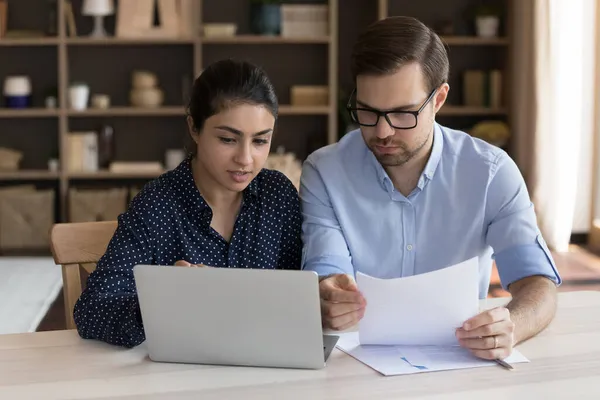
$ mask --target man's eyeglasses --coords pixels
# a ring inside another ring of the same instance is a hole
[[[418,110],[414,111],[380,111],[369,108],[357,107],[352,107],[352,98],[356,90],[355,88],[351,94],[346,107],[353,121],[363,126],[373,127],[377,125],[381,116],[385,118],[389,125],[396,129],[411,129],[417,126],[418,122],[418,116],[434,96],[437,90],[437,87],[432,90],[428,97]]]

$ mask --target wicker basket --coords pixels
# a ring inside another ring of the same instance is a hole
[[[0,170],[5,171],[14,171],[18,170],[21,161],[23,157],[23,153],[11,149],[5,148],[0,147]]]
[[[118,216],[126,210],[128,191],[122,188],[100,190],[72,189],[69,192],[69,222],[76,222],[112,221],[117,220]]]
[[[55,221],[55,190],[32,190],[26,186],[0,191],[0,249],[5,250],[20,250],[27,249],[36,250],[47,249],[49,245],[49,232]]]

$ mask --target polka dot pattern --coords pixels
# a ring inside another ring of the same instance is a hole
[[[127,211],[119,216],[117,229],[95,271],[89,276],[86,287],[74,307],[74,319],[80,336],[86,339],[95,339],[119,346],[134,347],[142,343],[145,339],[132,268],[138,264],[172,265],[179,260],[216,267],[229,268],[300,269],[302,248],[300,203],[297,190],[286,176],[275,170],[263,169],[244,191],[242,205],[229,243],[211,227],[212,210],[196,189],[188,158],[176,168],[149,182],[133,200]]]

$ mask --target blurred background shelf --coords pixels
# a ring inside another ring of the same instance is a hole
[[[117,34],[117,19],[114,14],[103,19],[109,36],[101,39],[89,38],[95,19],[81,14],[83,0],[71,0],[76,33],[72,34],[65,1],[56,1],[54,26],[47,0],[10,1],[9,29],[45,32],[47,37],[0,38],[0,80],[13,75],[27,75],[32,81],[32,108],[19,110],[0,107],[0,146],[23,153],[19,171],[0,172],[0,186],[27,184],[58,190],[56,221],[67,221],[69,216],[68,195],[72,189],[99,189],[140,187],[159,173],[115,173],[105,169],[95,172],[69,172],[69,139],[72,133],[97,132],[108,126],[114,131],[114,160],[125,162],[159,162],[166,166],[166,152],[183,149],[188,130],[186,119],[186,107],[194,80],[208,64],[224,58],[246,59],[264,68],[275,87],[280,106],[272,150],[282,147],[302,161],[314,150],[335,142],[353,127],[344,107],[355,85],[349,70],[352,46],[360,31],[377,19],[392,15],[414,16],[437,30],[440,23],[452,31],[439,32],[449,51],[451,70],[449,99],[438,115],[438,122],[466,131],[480,121],[495,120],[510,122],[511,110],[507,93],[503,93],[503,104],[491,106],[466,106],[464,100],[463,72],[470,69],[507,71],[507,54],[512,49],[512,38],[506,36],[504,18],[498,37],[486,38],[477,36],[473,23],[464,11],[478,4],[480,0],[423,0],[416,2],[404,0],[285,0],[284,4],[319,4],[327,6],[327,31],[294,37],[256,32],[251,15],[255,2],[251,0],[191,0],[194,7],[191,30],[176,37],[122,37]],[[133,71],[148,71],[156,77],[158,87],[165,95],[159,107],[136,107],[131,102]],[[87,109],[79,111],[70,108],[69,87],[73,82],[85,82],[89,87],[90,100]],[[297,86],[316,87],[327,91],[327,100],[308,106],[294,100],[293,89]],[[235,34],[231,36],[207,36],[208,24],[235,24]],[[111,98],[108,108],[93,108],[91,98],[99,93]],[[45,108],[45,98],[50,94],[56,97],[56,108]],[[514,0],[497,0],[507,10]],[[510,75],[504,75],[502,87],[510,87]],[[60,169],[52,173],[48,168],[51,162]],[[122,0],[114,1],[116,12]]]
[[[4,171],[0,171],[0,181],[8,180],[9,181],[24,181],[47,180],[55,180],[59,179],[59,172],[52,172],[44,170],[19,170],[10,172]]]
[[[12,109],[0,108],[0,118],[39,118],[58,117],[60,112],[58,109],[35,108],[23,109]]]
[[[107,38],[70,37],[65,39],[66,44],[72,46],[120,46],[145,45],[149,46],[160,45],[190,45],[194,44],[194,38],[154,38],[156,39],[148,38],[117,38],[113,37]]]
[[[508,111],[506,108],[475,107],[473,106],[461,106],[445,105],[439,110],[438,115],[445,116],[499,116],[506,115]]]
[[[172,106],[168,106],[152,108],[132,107],[123,106],[121,107],[112,107],[105,109],[90,109],[78,111],[79,110],[68,110],[66,114],[70,117],[120,117],[149,116],[185,116],[185,111],[184,107]]]
[[[209,44],[327,44],[331,42],[331,37],[327,36],[321,37],[290,37],[272,36],[250,35],[236,35],[231,37],[203,37],[200,39],[202,43]]]
[[[52,46],[56,46],[60,43],[60,39],[57,37],[53,38],[49,37],[41,37],[37,38],[4,38],[0,39],[0,47],[6,46],[19,47],[24,47],[29,46],[29,47]]]
[[[442,41],[451,46],[505,46],[509,44],[508,38],[482,38],[475,36],[441,36]]]
[[[75,180],[101,180],[112,179],[116,180],[121,179],[125,180],[136,179],[152,179],[167,171],[162,171],[159,173],[155,173],[141,172],[137,173],[127,172],[119,173],[121,172],[103,171],[98,171],[96,172],[68,172],[67,175],[68,179]]]

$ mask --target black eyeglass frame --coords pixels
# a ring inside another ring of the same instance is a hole
[[[435,87],[421,106],[415,111],[398,110],[382,111],[370,108],[360,107],[352,107],[352,97],[356,91],[356,88],[354,88],[349,98],[346,108],[349,113],[352,120],[356,123],[362,126],[373,127],[378,125],[381,115],[385,118],[389,125],[395,129],[402,129],[406,130],[415,128],[418,124],[418,116],[429,103],[437,91],[439,87]],[[396,114],[403,113],[413,115],[415,122],[413,126],[407,127],[398,127],[393,125],[388,115],[389,113]],[[377,114],[377,121],[373,124],[366,124],[360,123],[352,111],[368,111]]]

